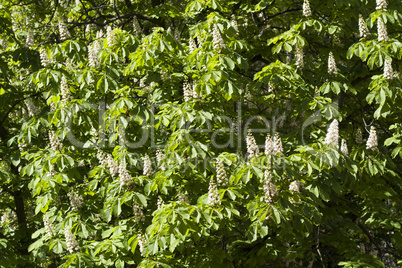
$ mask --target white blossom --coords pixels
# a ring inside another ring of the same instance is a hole
[[[70,38],[71,36],[64,21],[60,20],[59,21],[59,29],[60,39],[62,40],[66,40]]]
[[[376,0],[376,10],[385,9],[387,9],[387,5],[388,5],[386,0]]]
[[[224,165],[222,159],[218,158],[216,164],[217,181],[219,185],[224,186],[225,186],[228,184],[228,180],[226,172],[224,168]]]
[[[27,99],[26,102],[26,104],[29,116],[33,117],[34,116],[39,113],[39,110],[34,103],[32,99]]]
[[[30,48],[35,46],[34,33],[33,35],[32,31],[29,31],[26,38],[26,45]]]
[[[45,48],[40,48],[40,54],[41,64],[46,67],[46,66],[50,65],[50,60],[49,60],[47,52]]]
[[[363,143],[363,137],[361,128],[359,127],[357,130],[355,139],[356,143],[360,145],[361,144]]]
[[[63,74],[61,81],[61,88],[60,86],[61,92],[61,96],[62,96],[61,100],[61,104],[64,108],[71,99],[71,93],[69,89],[68,83],[66,78]]]
[[[189,200],[187,196],[183,193],[179,193],[178,196],[178,202],[183,203],[189,203]]]
[[[358,24],[359,28],[359,36],[362,37],[367,37],[369,33],[369,30],[362,15],[360,13],[359,16],[359,20]]]
[[[307,17],[311,16],[312,13],[311,12],[310,4],[308,0],[304,0],[303,7],[303,16]]]
[[[200,36],[197,36],[197,38],[198,48],[202,48],[203,42],[203,41]]]
[[[189,47],[190,53],[194,53],[192,52],[195,51],[197,48],[196,44],[193,38],[191,36],[189,39]]]
[[[198,84],[194,81],[192,84],[192,98],[195,99],[200,99],[202,102],[203,98],[202,94],[197,93],[196,89],[197,85]]]
[[[132,182],[132,179],[127,170],[125,165],[125,161],[122,160],[120,163],[118,171],[120,180],[120,184],[121,186],[128,185]]]
[[[390,57],[386,57],[385,61],[384,62],[384,75],[383,73],[384,78],[388,79],[389,80],[393,79],[394,75],[394,73],[392,67],[392,61]]]
[[[249,129],[246,139],[246,144],[247,148],[248,158],[257,157],[259,156],[259,149],[257,145],[254,137],[250,130]]]
[[[157,208],[160,209],[163,205],[164,207],[164,202],[161,196],[158,196],[157,204]]]
[[[112,177],[114,177],[118,174],[119,168],[116,162],[111,154],[108,154],[107,157],[107,166],[108,166]]]
[[[384,41],[388,41],[389,39],[387,31],[387,29],[383,20],[382,17],[379,17],[377,20],[377,24],[378,40],[379,42]]]
[[[84,202],[84,201],[82,196],[77,194],[73,192],[72,191],[69,195],[70,203],[71,206],[74,211],[77,211],[83,206]]]
[[[337,69],[336,64],[333,53],[332,54],[332,50],[329,54],[328,61],[328,72],[329,74],[333,74],[336,75],[337,73]]]
[[[341,147],[340,149],[343,155],[348,156],[348,148],[346,142],[345,138],[344,140],[343,138],[341,141]]]
[[[53,237],[55,235],[55,231],[54,227],[49,218],[45,215],[44,214],[43,219],[45,230],[46,232],[49,237]]]
[[[145,218],[142,208],[143,207],[137,204],[134,204],[133,207],[134,221],[137,223],[145,221]]]
[[[276,155],[280,154],[278,155],[282,156],[283,154],[283,150],[282,141],[278,133],[276,133],[273,140],[273,153]]]
[[[213,39],[214,49],[221,49],[225,47],[224,41],[216,24],[214,24],[213,29]]]
[[[274,197],[277,191],[277,187],[272,183],[271,178],[272,180],[272,175],[269,169],[266,169],[264,173],[264,183],[263,187],[265,199],[265,202],[270,203],[274,202],[273,201],[273,195]]]
[[[186,102],[190,100],[193,96],[192,90],[190,85],[186,80],[183,84],[183,91],[184,99]]]
[[[52,150],[57,151],[61,151],[62,149],[62,145],[59,140],[58,137],[54,131],[49,131],[50,148]]]
[[[98,58],[98,55],[101,49],[101,46],[98,40],[95,40],[88,48],[88,65],[93,68],[99,67],[100,66],[100,62]]]
[[[283,148],[281,139],[278,134],[277,132],[272,140],[270,134],[267,134],[265,142],[265,152],[264,150],[265,155],[278,155],[278,154],[282,156],[283,154]]]
[[[221,203],[219,196],[219,192],[218,191],[217,186],[213,180],[214,179],[211,179],[209,184],[208,193],[208,205],[214,206],[216,205],[220,205]]]
[[[337,147],[338,145],[339,134],[339,130],[338,127],[339,123],[335,118],[332,123],[330,125],[327,131],[327,134],[324,143],[328,145]]]
[[[174,34],[174,38],[178,41],[182,40],[181,39],[181,35],[179,30],[177,29],[175,29]]]
[[[26,147],[27,149],[28,144],[24,141],[18,143],[18,147],[20,151],[21,152],[25,151]]]
[[[96,39],[99,39],[103,37],[104,36],[104,32],[101,30],[100,30],[96,32]]]
[[[64,232],[66,241],[67,249],[70,253],[72,253],[79,250],[80,248],[77,241],[74,236],[71,232],[69,227],[66,226]]]
[[[139,235],[138,233],[137,240],[138,238],[138,243],[141,254],[143,257],[144,252],[144,248],[146,243],[146,240],[144,235],[140,233]]]
[[[300,182],[296,180],[292,182],[289,186],[289,190],[293,192],[300,192]]]
[[[267,89],[268,87],[268,93],[274,92],[273,91],[273,87],[271,83],[272,82],[268,82]]]
[[[299,45],[297,45],[296,48],[296,52],[295,56],[296,60],[296,66],[298,69],[302,69],[304,66],[304,59],[303,48]]]
[[[99,161],[99,162],[102,166],[107,167],[108,165],[108,161],[107,156],[99,147],[97,153],[97,157]]]
[[[162,151],[158,148],[156,151],[156,156],[157,162],[161,170],[164,171],[166,170],[165,164],[161,162],[164,160],[165,156]]]
[[[376,150],[378,146],[378,140],[376,130],[374,126],[371,126],[370,133],[369,132],[369,137],[366,144],[366,149]]]
[[[316,86],[315,88],[314,97],[320,97],[320,89]]]
[[[144,162],[143,175],[147,176],[151,176],[152,174],[152,166],[151,161],[148,155],[146,154],[144,157]]]
[[[133,19],[133,31],[135,35],[140,35],[142,31],[141,27],[136,16],[134,16]]]
[[[112,47],[116,42],[115,34],[111,26],[107,26],[107,43],[108,47]]]

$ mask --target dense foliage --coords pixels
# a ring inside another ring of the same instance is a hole
[[[398,267],[402,259],[402,141],[402,91],[400,78],[402,51],[402,3],[398,0],[282,0],[123,0],[5,0],[0,2],[0,162],[0,267],[309,267]]]

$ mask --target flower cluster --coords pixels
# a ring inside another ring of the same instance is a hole
[[[310,4],[308,0],[304,0],[303,7],[303,16],[307,17],[311,16],[312,13],[311,12]]]
[[[348,154],[348,148],[346,142],[345,138],[344,140],[343,138],[341,141],[341,147],[340,149],[343,155],[347,156]]]
[[[384,72],[383,74],[384,78],[388,79],[389,80],[393,79],[394,75],[394,73],[392,67],[392,62],[390,57],[386,57],[385,61],[384,62]]]
[[[248,158],[257,157],[259,156],[259,149],[257,145],[254,137],[251,131],[252,130],[249,130],[246,139],[246,144],[247,148]]]
[[[145,221],[145,217],[141,206],[137,204],[134,204],[133,207],[134,220],[136,223],[143,222]]]
[[[208,193],[208,205],[214,206],[215,205],[220,205],[221,203],[219,196],[219,192],[218,191],[217,186],[213,180],[214,179],[211,179],[209,184]]]
[[[93,68],[99,67],[100,66],[100,62],[98,58],[98,55],[101,49],[101,45],[100,45],[98,40],[95,40],[88,48],[88,65]]]
[[[134,16],[133,21],[133,31],[135,35],[140,35],[142,31],[141,27],[136,17],[137,16]]]
[[[193,53],[197,48],[196,44],[193,38],[191,36],[189,39],[189,47],[190,53]]]
[[[85,30],[85,34],[88,36],[90,36],[93,28],[92,25],[93,24],[88,24],[87,26],[86,24]]]
[[[295,56],[296,60],[296,66],[298,69],[302,69],[304,66],[304,61],[303,48],[299,45],[297,45],[296,48],[296,52]]]
[[[70,253],[72,253],[79,250],[80,248],[77,241],[74,236],[71,232],[69,227],[66,226],[64,232],[66,241],[67,249]]]
[[[373,126],[371,126],[370,133],[369,132],[369,137],[366,144],[366,149],[376,150],[378,146],[378,140],[375,127]]]
[[[181,34],[179,30],[180,29],[175,29],[174,32],[174,38],[178,41],[180,42],[181,40]]]
[[[387,5],[388,5],[386,0],[376,0],[376,10],[385,9],[387,9]]]
[[[45,230],[46,232],[49,237],[53,237],[55,235],[55,231],[54,227],[49,218],[45,215],[44,214],[43,219]]]
[[[273,140],[270,135],[271,134],[267,134],[265,144],[265,152],[264,150],[265,155],[278,155],[278,153],[281,157],[283,154],[283,148],[281,139],[278,134],[279,133],[275,133]]]
[[[292,182],[289,186],[289,190],[293,192],[300,192],[300,182],[296,180]]]
[[[359,20],[358,24],[359,28],[359,36],[362,37],[367,37],[369,33],[368,27],[367,26],[362,15],[360,13],[359,15]]]
[[[199,36],[197,36],[197,38],[198,48],[202,48],[203,43],[203,39]]]
[[[276,194],[277,190],[277,187],[271,182],[272,175],[269,169],[266,169],[264,175],[264,183],[263,188],[265,196],[265,202],[270,203],[274,202],[273,201],[272,197]]]
[[[31,117],[40,112],[39,111],[38,107],[36,107],[36,106],[32,100],[33,99],[27,99],[26,102],[26,104],[29,116],[31,116]]]
[[[26,38],[26,45],[30,48],[34,47],[35,46],[34,33],[33,35],[32,31],[29,31]]]
[[[62,145],[59,140],[55,132],[53,131],[49,131],[50,148],[52,150],[57,151],[57,150],[61,151],[62,149]]]
[[[379,42],[384,41],[388,41],[389,39],[387,31],[387,29],[383,20],[382,17],[379,17],[377,20],[377,26],[378,40]]]
[[[161,162],[164,160],[165,156],[162,151],[158,148],[156,151],[156,156],[157,162],[161,170],[164,171],[166,170],[165,164]]]
[[[59,29],[60,39],[63,41],[69,39],[71,36],[64,21],[60,20],[59,21]]]
[[[46,66],[50,65],[51,62],[50,61],[48,57],[48,55],[46,49],[42,47],[41,49],[40,47],[40,54],[41,64],[46,67]]]
[[[67,104],[71,99],[71,92],[70,92],[66,77],[63,74],[61,81],[61,87],[60,85],[62,100],[61,99],[61,104],[64,108]]]
[[[228,180],[226,172],[224,168],[224,165],[222,159],[218,158],[216,164],[217,181],[219,185],[224,186],[225,186],[228,184]]]
[[[152,166],[151,161],[148,155],[146,154],[144,157],[144,162],[143,175],[147,176],[151,176],[152,174]]]
[[[187,196],[183,193],[179,193],[178,196],[178,202],[183,203],[189,203],[189,200]]]
[[[109,166],[108,165],[107,159],[107,155],[99,148],[98,147],[97,156],[97,157],[99,161],[100,165],[101,165],[105,167]]]
[[[116,39],[115,34],[111,26],[107,26],[107,43],[108,47],[111,47],[116,43]]]
[[[10,223],[10,218],[8,213],[7,212],[3,212],[5,213],[1,216],[1,223],[4,225],[8,223],[9,221]]]
[[[337,73],[337,69],[336,64],[333,53],[332,54],[332,50],[329,54],[328,61],[328,72],[329,74],[333,74],[336,75]]]
[[[157,207],[158,209],[162,207],[163,205],[164,207],[164,202],[161,196],[158,196],[157,205]]]
[[[107,165],[109,168],[111,176],[113,177],[117,176],[118,172],[119,172],[119,168],[116,162],[111,154],[108,154],[107,157],[106,161]]]
[[[361,128],[359,127],[357,130],[355,139],[356,143],[360,145],[361,144],[363,143],[363,137]]]
[[[84,201],[82,196],[77,194],[73,192],[72,191],[69,195],[70,203],[71,206],[74,211],[77,211],[83,206],[84,202]]]
[[[326,137],[324,143],[325,144],[336,147],[338,146],[339,133],[339,129],[338,127],[339,123],[335,118],[332,123],[330,125],[328,129]]]
[[[213,39],[214,49],[219,50],[217,49],[221,49],[225,47],[224,41],[216,24],[214,24],[213,29]]]
[[[188,81],[185,81],[183,84],[183,91],[184,99],[186,102],[190,100],[191,99],[193,95],[192,92],[191,87]]]
[[[132,182],[131,176],[129,174],[127,170],[125,165],[125,161],[121,161],[119,167],[118,171],[120,180],[120,184],[121,186],[128,185]]]
[[[18,143],[18,147],[21,152],[23,152],[28,146],[28,144],[24,141],[22,141]]]
[[[144,252],[144,249],[146,242],[145,236],[143,234],[139,233],[137,237],[138,241],[139,248],[141,253],[142,256]]]

